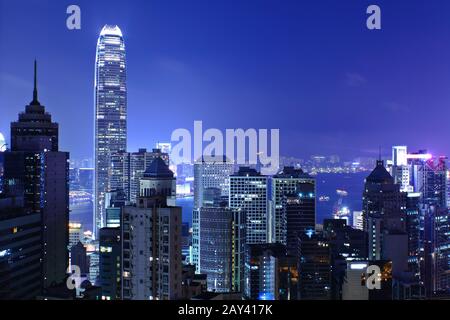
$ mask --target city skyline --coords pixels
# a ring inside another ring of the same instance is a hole
[[[0,127],[0,300],[226,300],[248,309],[255,300],[434,300],[450,299],[450,148],[446,144],[450,77],[450,41],[446,41],[447,31],[435,32],[437,26],[450,28],[450,21],[441,14],[450,4],[442,1],[439,10],[417,1],[407,5],[380,0],[378,4],[325,1],[318,3],[263,0],[259,3],[231,0],[161,3],[80,0],[76,5],[24,2],[34,15],[42,14],[43,23],[27,29],[10,18],[21,6],[0,0],[0,11],[9,10],[0,27],[0,48],[7,48],[0,62],[0,105],[15,106],[1,110]],[[58,14],[67,25],[56,28]],[[407,23],[396,18],[407,14]],[[177,315],[190,308],[187,302]]]
[[[445,71],[450,69],[450,46],[446,44],[447,21],[440,14],[449,4],[441,2],[440,11],[414,2],[406,6],[380,1],[383,12],[383,29],[377,33],[365,29],[365,4],[336,3],[328,0],[318,4],[305,3],[301,6],[290,2],[279,4],[264,2],[256,9],[244,2],[227,5],[221,2],[207,5],[212,17],[203,14],[207,4],[201,1],[189,8],[175,1],[173,11],[161,4],[134,3],[118,14],[119,3],[112,1],[106,6],[100,1],[93,4],[81,1],[82,19],[81,30],[69,31],[63,23],[58,27],[59,20],[64,21],[63,5],[26,3],[45,18],[43,24],[36,27],[36,34],[30,39],[27,28],[5,17],[5,23],[12,28],[1,28],[1,45],[10,47],[12,52],[20,52],[22,62],[37,57],[46,72],[42,74],[41,86],[55,88],[44,92],[44,98],[65,130],[61,132],[61,145],[72,153],[73,158],[93,157],[91,141],[93,102],[92,95],[95,37],[105,23],[117,24],[123,29],[128,51],[132,52],[129,61],[129,151],[144,147],[150,149],[159,141],[169,141],[171,132],[178,128],[191,129],[194,120],[203,120],[208,127],[227,128],[280,128],[281,155],[306,157],[312,154],[338,154],[342,157],[376,156],[381,145],[384,154],[388,154],[391,144],[408,145],[412,149],[420,149],[426,145],[433,154],[448,154],[450,150],[441,142],[445,133],[434,128],[447,114],[446,101],[450,100],[445,88],[450,86],[450,78]],[[6,106],[5,115],[0,121],[0,130],[9,141],[8,119],[23,106],[19,95],[32,87],[27,66],[14,63],[16,57],[7,52],[0,64],[2,71],[0,78],[0,104]],[[170,126],[155,123],[151,128],[142,130],[145,119],[149,117],[158,112],[158,118],[170,122]],[[22,43],[14,39],[24,38],[35,48],[34,52],[20,50]],[[1,7],[14,13],[19,10],[20,2],[14,4],[3,1]],[[394,18],[400,15],[409,15],[411,22],[404,26]],[[54,59],[64,47],[67,59]],[[177,10],[189,9],[190,16],[180,16]],[[333,39],[335,29],[346,33]],[[206,49],[199,44],[206,40],[210,44]],[[62,46],[54,46],[52,39],[58,39]],[[282,117],[293,112],[299,117]],[[67,70],[58,77],[54,77],[61,70]],[[275,110],[283,116],[273,117]],[[236,35],[236,28],[242,28],[241,33]],[[435,120],[435,112],[443,116]]]

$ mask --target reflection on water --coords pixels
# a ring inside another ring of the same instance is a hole
[[[81,222],[84,230],[92,230],[93,212],[93,202],[91,201],[87,201],[82,203],[72,204],[70,207],[70,221],[74,221]]]

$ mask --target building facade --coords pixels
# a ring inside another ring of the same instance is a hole
[[[262,175],[255,170],[247,167],[241,167],[238,173],[230,176],[230,184],[229,205],[232,210],[243,211],[246,215],[246,244],[261,244],[270,243],[272,238],[272,218],[271,211],[269,207],[269,196],[268,189],[269,177]]]
[[[105,25],[101,31],[97,43],[95,69],[95,127],[94,150],[95,161],[94,202],[94,219],[93,223],[94,233],[95,237],[99,229],[104,226],[104,212],[105,208],[104,199],[105,194],[109,189],[109,163],[111,154],[126,150],[127,142],[127,98],[126,75],[125,45],[122,33],[118,26]]]
[[[173,206],[171,199],[174,194],[175,180],[166,163],[160,158],[156,158],[145,172],[141,182],[141,191],[136,204],[124,207],[122,220],[123,258],[122,283],[123,287],[123,298],[133,300],[157,300],[180,299],[182,295],[182,265],[181,242],[181,207]]]

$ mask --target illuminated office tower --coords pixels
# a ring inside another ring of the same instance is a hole
[[[192,217],[192,262],[196,267],[196,271],[198,274],[200,269],[199,252],[200,248],[199,237],[199,211],[203,204],[204,191],[209,188],[218,188],[222,196],[229,196],[229,182],[230,176],[234,171],[233,163],[224,156],[221,160],[217,160],[217,157],[203,157],[194,162],[194,207]]]
[[[362,211],[353,211],[353,215],[352,224],[353,228],[360,230],[363,230],[363,215]]]
[[[126,198],[129,202],[130,196],[130,153],[125,151],[119,151],[110,155],[109,160],[109,190],[105,191],[105,196],[104,204],[105,202],[105,207],[109,207],[110,205],[107,201],[106,196],[109,192],[113,191],[123,190]]]
[[[221,292],[241,292],[243,285],[244,247],[245,241],[245,229],[246,221],[244,212],[228,209],[227,201],[219,204],[214,203],[203,207],[199,209],[200,249],[199,257],[200,263],[200,274],[207,274],[207,287],[208,291]]]
[[[408,236],[408,255],[409,253],[408,261],[409,269],[413,274],[416,279],[420,281],[423,265],[423,256],[424,252],[422,251],[423,245],[423,239],[424,231],[422,227],[423,225],[423,221],[419,204],[420,204],[420,199],[421,193],[416,193],[410,192],[407,196],[407,211],[406,224]]]
[[[245,299],[252,300],[294,300],[298,299],[298,286],[299,282],[298,261],[296,257],[287,255],[285,246],[278,243],[269,243],[265,244],[256,244],[246,245],[245,252],[244,279],[244,286],[243,295]]]
[[[271,219],[269,215],[268,200],[268,177],[262,175],[254,169],[246,167],[241,167],[238,173],[230,176],[230,188],[229,205],[231,209],[245,211],[247,221],[246,226],[246,244],[259,244],[270,243],[271,237]]]
[[[95,164],[94,219],[93,223],[94,233],[94,237],[97,236],[98,230],[105,225],[104,216],[105,207],[104,198],[105,194],[109,189],[109,178],[108,171],[110,154],[120,151],[126,150],[127,140],[127,98],[125,52],[125,46],[121,30],[118,26],[105,25],[101,31],[97,43],[95,69],[95,133],[94,144]]]
[[[305,173],[300,169],[296,169],[293,167],[284,167],[282,172],[274,176],[271,180],[271,203],[274,220],[272,233],[273,237],[272,242],[278,242],[286,245],[290,240],[290,247],[288,244],[288,250],[297,247],[292,245],[298,237],[298,233],[304,233],[315,228],[315,204],[316,200],[315,179]]]
[[[135,205],[124,207],[122,220],[123,258],[123,270],[122,274],[123,298],[127,300],[157,300],[178,299],[182,297],[181,287],[182,275],[181,230],[182,223],[181,218],[181,207],[172,206],[175,189],[175,178],[165,162],[160,158],[156,158],[145,172],[140,184],[142,189]]]
[[[422,223],[420,227],[423,232],[422,240],[423,266],[421,269],[421,275],[422,279],[425,283],[427,295],[430,296],[433,292],[441,290],[448,290],[450,287],[450,266],[449,262],[450,250],[450,238],[447,233],[450,227],[450,217],[447,206],[448,198],[447,163],[447,157],[434,157],[423,149],[418,152],[410,155],[410,162],[412,173],[412,182],[416,192],[420,193],[419,207]]]
[[[58,124],[52,121],[51,115],[45,111],[45,107],[38,102],[37,79],[37,65],[35,61],[33,100],[26,106],[25,111],[20,113],[17,121],[11,123],[11,151],[4,152],[5,160],[5,192],[14,197],[23,197],[24,201],[23,206],[26,214],[40,214],[41,238],[42,243],[41,252],[42,287],[46,289],[53,284],[59,284],[65,281],[66,271],[69,259],[68,251],[69,237],[68,227],[69,209],[69,153],[58,151]],[[16,258],[22,259],[19,253]]]
[[[220,161],[215,158],[202,157],[194,163],[194,208],[200,208],[202,205],[204,190],[208,188],[220,188],[222,196],[229,196],[229,178],[233,173],[233,163],[225,157]]]
[[[167,153],[163,153],[160,149],[154,149],[149,153],[146,148],[138,149],[138,152],[128,152],[122,151],[111,154],[109,165],[110,166],[109,171],[110,172],[109,185],[110,190],[123,190],[126,196],[127,201],[134,203],[139,195],[139,182],[145,171],[150,165],[154,159],[161,158],[168,166],[169,162],[169,156]]]
[[[392,149],[392,165],[391,174],[394,179],[395,183],[400,185],[400,190],[406,192],[412,192],[413,188],[410,184],[410,168],[408,165],[408,161],[407,146],[393,146]]]

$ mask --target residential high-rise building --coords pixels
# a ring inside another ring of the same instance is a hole
[[[272,220],[269,207],[268,196],[268,182],[269,177],[262,175],[255,170],[248,167],[241,167],[237,174],[230,176],[230,184],[229,205],[232,210],[237,210],[244,211],[246,215],[246,244],[263,244],[271,242],[271,230],[273,230],[271,226]]]
[[[111,154],[126,150],[127,142],[127,97],[126,76],[125,45],[122,33],[119,26],[105,25],[101,31],[97,43],[95,69],[95,135],[94,142],[95,166],[94,219],[93,224],[94,232],[94,236],[96,236],[100,228],[104,226],[104,212],[105,208],[104,199],[105,194],[109,189],[109,162]]]
[[[271,180],[271,202],[274,221],[272,234],[273,236],[272,242],[278,242],[286,245],[289,241],[288,250],[297,248],[298,233],[304,233],[310,230],[315,230],[315,220],[316,194],[315,179],[301,170],[293,167],[284,167],[282,172],[274,176]]]
[[[200,249],[199,236],[199,211],[203,204],[203,200],[206,188],[207,189],[215,188],[219,190],[221,196],[229,196],[229,183],[230,176],[234,171],[234,163],[224,156],[218,160],[218,157],[203,157],[195,161],[194,166],[194,207],[192,217],[192,262],[196,267],[196,272],[199,273],[200,269],[199,253]]]
[[[181,242],[181,207],[175,207],[173,199],[175,192],[175,178],[165,162],[160,158],[156,158],[151,164],[140,181],[141,190],[136,205],[123,207],[122,228],[123,250],[123,270],[122,274],[123,298],[134,300],[157,300],[178,299],[182,298],[182,265]]]
[[[5,160],[5,193],[11,196],[23,197],[24,201],[23,206],[26,214],[39,214],[41,218],[41,239],[42,243],[41,252],[42,288],[45,289],[54,284],[64,282],[69,259],[68,251],[69,237],[68,227],[69,219],[69,153],[58,151],[58,124],[52,121],[51,115],[45,111],[45,107],[38,102],[37,79],[37,64],[35,60],[33,100],[26,107],[24,112],[20,113],[18,121],[11,123],[11,151],[4,152]]]

